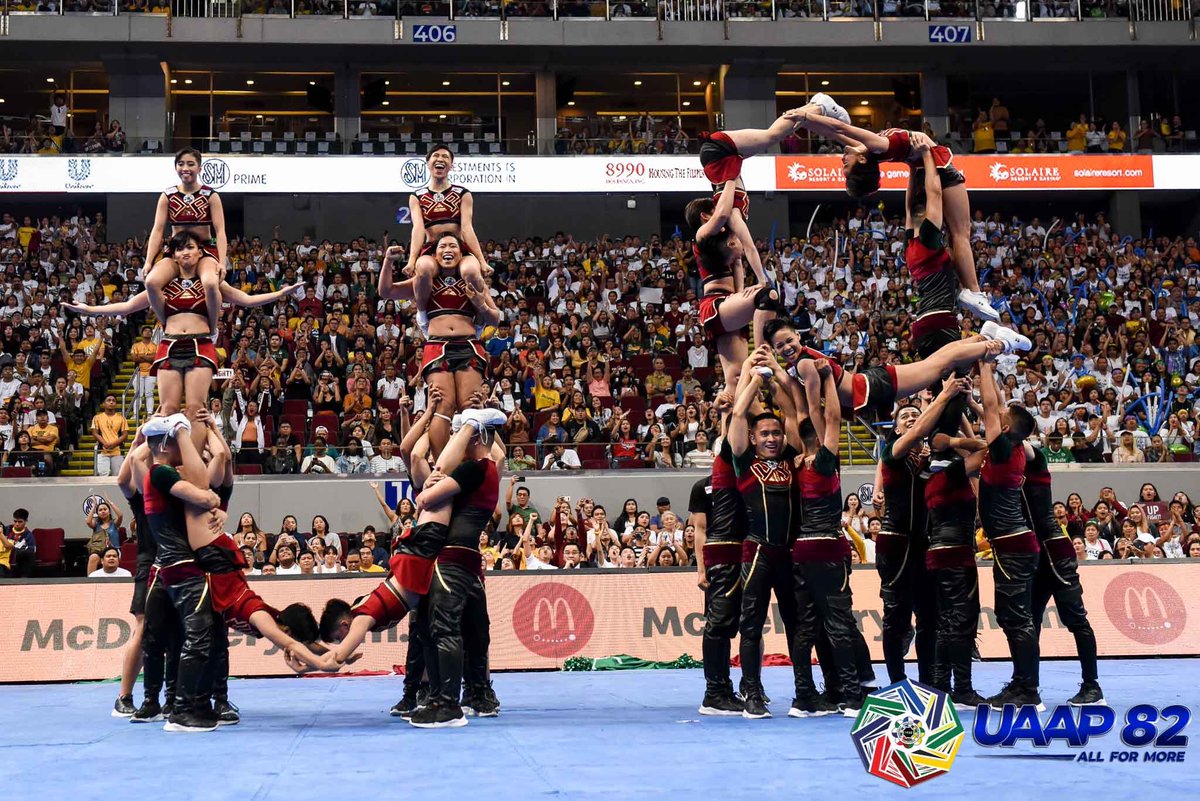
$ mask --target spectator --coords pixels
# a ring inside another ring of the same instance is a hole
[[[373,548],[364,544],[358,551],[361,565],[361,572],[370,573],[383,573],[387,570],[374,562]]]
[[[54,467],[60,437],[57,426],[49,421],[49,414],[46,409],[40,408],[34,413],[35,421],[27,430],[32,448],[41,454],[44,461],[46,475],[53,475],[56,471]]]
[[[96,476],[116,476],[123,462],[122,449],[128,437],[128,420],[116,410],[116,396],[110,393],[105,395],[101,412],[94,416],[91,423],[91,431],[97,440]]]
[[[290,543],[276,546],[274,556],[276,560],[274,573],[277,575],[298,575],[302,572],[296,557],[296,550],[294,545]]]
[[[370,462],[363,452],[362,442],[356,438],[351,438],[346,444],[345,449],[336,461],[336,470],[339,475],[366,474],[369,470]]]
[[[511,473],[520,472],[535,469],[537,465],[535,459],[530,455],[526,454],[524,448],[520,446],[516,446],[511,449],[509,457],[506,460],[506,470]]]
[[[387,565],[389,556],[388,550],[381,545],[377,545],[377,532],[373,526],[366,526],[361,538],[362,547],[371,548],[373,563],[380,566]]]
[[[381,474],[401,472],[404,468],[402,459],[393,453],[393,444],[391,439],[387,437],[382,437],[379,443],[379,452],[371,459],[369,472],[377,475]]]
[[[327,549],[323,555],[321,562],[316,565],[314,572],[319,575],[334,575],[345,572],[345,568],[338,560],[337,553],[331,549]]]
[[[1126,430],[1121,432],[1119,439],[1119,445],[1113,452],[1113,464],[1144,463],[1146,460],[1145,455],[1142,450],[1135,446],[1135,442],[1133,432]]]
[[[296,474],[299,469],[296,453],[299,448],[298,444],[294,446],[290,444],[288,435],[281,431],[277,434],[275,443],[267,452],[263,465],[265,473],[279,475]]]
[[[537,434],[536,440],[539,445],[550,443],[550,444],[566,442],[567,438],[567,433],[565,428],[561,424],[561,419],[559,411],[555,410],[550,412],[546,422],[542,425]]]
[[[262,464],[265,432],[264,425],[259,415],[259,404],[253,400],[249,400],[246,404],[243,414],[236,427],[234,445],[237,464]]]
[[[301,474],[309,474],[328,475],[337,473],[337,468],[334,459],[329,456],[325,438],[318,435],[314,440],[314,452],[305,458],[300,469]]]
[[[306,552],[301,554],[298,560],[299,571],[301,575],[313,575],[315,572],[316,561],[313,552]]]
[[[70,112],[66,100],[66,95],[61,92],[55,92],[49,112],[50,125],[55,135],[61,137],[66,133],[69,122]]]
[[[132,574],[127,569],[120,567],[120,550],[116,547],[108,547],[103,551],[99,561],[99,567],[88,572],[87,578],[131,578]]]
[[[18,508],[13,513],[13,523],[6,528],[0,525],[0,528],[12,544],[12,549],[8,562],[12,577],[23,578],[32,576],[36,560],[36,542],[32,530],[27,527],[29,511],[23,508]]]
[[[87,545],[88,561],[86,573],[90,574],[97,569],[105,549],[110,547],[120,549],[120,527],[124,517],[119,508],[113,506],[106,496],[97,496],[103,499],[96,502],[86,516],[86,524],[92,532]]]
[[[352,550],[347,553],[345,564],[345,572],[350,573],[359,573],[363,572],[361,559],[359,551]]]
[[[508,516],[519,515],[526,521],[531,515],[537,518],[541,517],[537,508],[532,504],[530,490],[524,483],[524,476],[510,476],[505,498],[505,504],[508,508]],[[522,483],[522,487],[514,490],[516,483]]]
[[[1114,120],[1107,135],[1108,149],[1109,153],[1122,153],[1126,151],[1127,136],[1120,123]]]
[[[551,453],[547,454],[542,466],[542,470],[572,470],[581,469],[582,465],[576,452],[573,448],[567,448],[561,444],[555,444]]]

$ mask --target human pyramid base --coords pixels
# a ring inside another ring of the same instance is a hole
[[[719,356],[726,389],[717,396],[723,433],[711,473],[692,488],[689,523],[695,526],[707,618],[702,640],[705,684],[701,715],[770,717],[761,677],[763,628],[773,593],[782,615],[796,683],[789,716],[856,715],[875,674],[852,608],[849,541],[841,534],[840,424],[848,414],[895,421],[876,472],[876,503],[885,509],[877,553],[883,608],[883,650],[890,681],[906,678],[905,655],[915,641],[919,681],[947,692],[958,706],[1039,705],[1039,622],[1051,596],[1078,646],[1084,684],[1070,703],[1102,703],[1094,635],[1087,621],[1072,543],[1053,517],[1046,457],[1028,441],[1035,421],[1022,407],[1003,407],[991,364],[998,355],[1031,348],[1029,340],[1003,325],[981,292],[969,245],[970,207],[964,180],[947,150],[916,131],[859,129],[832,99],[821,93],[765,128],[724,131],[704,137],[699,158],[715,194],[689,202],[685,214],[703,287],[698,318]],[[220,304],[266,305],[298,289],[248,296],[222,281],[226,239],[219,196],[198,182],[201,154],[188,148],[175,156],[179,184],[164,191],[149,248],[153,257],[172,225],[162,258],[148,258],[147,291],[121,304],[70,307],[88,315],[121,315],[152,307],[166,334],[154,364],[162,406],[140,430],[118,480],[138,520],[139,556],[132,611],[139,620],[113,713],[139,723],[163,720],[168,731],[200,732],[240,720],[228,697],[228,628],[249,632],[277,644],[291,670],[335,672],[356,660],[366,636],[411,619],[405,696],[391,711],[419,728],[462,727],[469,716],[500,713],[488,668],[489,624],[478,541],[496,525],[505,450],[497,434],[508,418],[485,403],[490,364],[478,333],[501,318],[487,284],[491,273],[473,230],[471,193],[450,180],[454,154],[439,145],[426,156],[431,182],[409,198],[414,222],[410,248],[389,247],[378,278],[380,298],[412,299],[425,340],[419,369],[430,386],[430,404],[399,444],[420,511],[416,527],[395,548],[386,578],[366,597],[329,600],[318,618],[304,603],[275,609],[246,584],[244,556],[223,529],[234,484],[231,452],[204,404],[218,363],[211,339]],[[749,197],[739,177],[742,162],[780,142],[799,126],[843,144],[847,190],[858,199],[878,191],[881,161],[909,163],[904,260],[918,299],[910,335],[921,361],[850,372],[804,343],[781,309],[748,229]],[[977,515],[994,554],[995,610],[1013,653],[1013,679],[989,699],[974,689],[970,671],[980,609],[974,542]],[[735,692],[729,672],[733,636],[740,636],[741,686]],[[983,320],[978,334],[963,338],[959,308]],[[136,708],[131,695],[140,664],[144,669],[144,701]],[[814,648],[825,677],[819,693],[810,667]],[[969,412],[982,422],[983,438],[965,421]],[[934,399],[922,405],[910,399],[927,389]],[[747,263],[757,282],[747,286]],[[423,676],[429,693],[416,694]]]

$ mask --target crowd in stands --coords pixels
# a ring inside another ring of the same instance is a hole
[[[512,470],[707,465],[719,432],[711,404],[721,387],[715,356],[695,317],[699,286],[684,239],[628,236],[581,242],[559,232],[549,237],[485,243],[502,321],[481,333],[492,360],[491,398],[512,418],[506,434]],[[1118,238],[1105,219],[1021,220],[978,211],[972,239],[983,283],[1005,324],[1017,328],[1035,343],[1030,354],[1001,356],[998,366],[1005,398],[1031,409],[1054,460],[1088,462],[1191,461],[1199,450],[1196,391],[1200,383],[1200,250],[1193,238]],[[420,336],[410,304],[375,299],[375,275],[382,257],[382,239],[291,243],[254,237],[231,241],[229,282],[253,292],[302,279],[308,285],[287,302],[256,311],[227,307],[219,349],[233,377],[215,382],[210,404],[246,473],[357,473],[401,470],[394,446],[427,401],[426,384],[416,372]],[[103,407],[108,384],[139,338],[139,368],[147,371],[156,331],[142,333],[141,319],[86,319],[63,313],[56,301],[104,302],[140,292],[141,243],[107,241],[104,217],[25,218],[0,215],[3,306],[0,310],[0,429],[6,465],[21,465],[76,444],[82,426],[101,431],[110,450],[123,432]],[[909,337],[911,290],[903,269],[901,221],[876,209],[858,209],[814,229],[812,237],[760,242],[764,260],[782,292],[784,309],[807,341],[841,359],[849,369],[916,359]],[[141,409],[116,409],[136,423]]]
[[[1140,120],[1137,130],[1128,132],[1120,119],[1106,120],[1081,113],[1073,120],[1059,119],[1048,123],[1042,118],[1028,119],[1012,113],[1000,98],[993,98],[989,106],[974,110],[952,110],[947,138],[955,148],[980,154],[1002,153],[1027,154],[1061,153],[1082,154],[1178,153],[1195,149],[1196,133],[1186,129],[1181,115],[1154,112]]]
[[[586,241],[559,232],[549,237],[484,242],[502,322],[482,334],[493,361],[492,397],[510,416],[508,470],[708,466],[719,434],[711,403],[722,388],[715,358],[695,318],[698,288],[683,238],[625,236]],[[971,233],[983,285],[1007,324],[1018,328],[1035,343],[1031,353],[999,357],[1004,398],[1031,409],[1051,461],[1132,463],[1193,460],[1200,449],[1195,425],[1200,377],[1200,249],[1191,237],[1121,238],[1103,217],[1022,220],[980,210]],[[377,301],[374,286],[386,236],[339,243],[232,238],[229,282],[255,292],[302,278],[308,285],[289,301],[264,310],[226,309],[219,347],[233,377],[215,383],[210,405],[235,449],[240,472],[384,474],[403,470],[394,445],[427,402],[426,383],[414,372],[420,339],[410,304]],[[141,242],[109,242],[104,215],[33,218],[1,213],[0,223],[0,443],[4,466],[54,472],[54,452],[71,448],[86,425],[98,436],[97,468],[115,472],[120,448],[145,408],[116,409],[110,382],[124,358],[144,359],[158,333],[142,327],[143,319],[84,319],[61,311],[58,301],[101,302],[140,292]],[[815,226],[812,235],[759,243],[764,260],[782,292],[785,311],[806,340],[851,368],[914,360],[909,336],[911,289],[903,269],[901,220],[876,208],[859,208]],[[636,502],[610,514],[612,535],[594,537],[596,513],[581,502],[534,515],[520,510],[499,521],[491,564],[533,567],[570,561],[626,565],[687,563],[694,557],[681,516],[661,507],[640,523]],[[1192,503],[1140,512],[1129,499],[1106,501],[1113,525],[1098,502],[1087,511],[1071,498],[1063,506],[1086,552],[1104,558],[1088,524],[1094,516],[1113,553],[1149,556],[1191,552]],[[384,551],[413,513],[406,505],[389,511],[376,547]],[[293,571],[286,542],[261,538],[274,570]],[[311,551],[293,523],[280,528],[297,538],[290,557],[303,573]],[[860,561],[870,561],[871,514],[864,512],[858,526]],[[1152,525],[1169,524],[1180,540],[1159,542]],[[528,490],[518,484],[512,504],[529,508]],[[108,543],[98,537],[94,554],[103,571]],[[1137,529],[1133,538],[1117,536],[1128,517]],[[381,563],[358,554],[359,569]],[[327,558],[314,552],[313,570]]]

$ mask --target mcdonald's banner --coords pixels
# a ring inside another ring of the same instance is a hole
[[[692,570],[669,571],[539,571],[489,576],[487,583],[492,639],[490,655],[494,670],[558,668],[568,657],[624,654],[655,661],[673,660],[684,654],[701,657],[702,597]],[[23,682],[100,679],[119,675],[122,651],[131,636],[133,617],[127,612],[132,590],[131,581],[4,582],[0,591],[0,682]],[[1200,586],[1200,562],[1086,565],[1080,570],[1090,617],[1103,656],[1200,656],[1200,608],[1195,589]],[[314,577],[252,580],[255,590],[277,608],[298,600],[309,604],[318,615],[328,597],[352,599],[373,589],[379,578]],[[282,675],[289,673],[276,649],[269,642],[231,633],[231,671],[240,676]],[[870,567],[855,570],[852,579],[857,613],[874,659],[881,660],[879,579]],[[404,663],[408,626],[403,624],[366,642],[357,670],[389,670]],[[993,589],[990,567],[979,570],[983,604],[979,643],[984,658],[1007,658],[1007,646],[991,607]],[[1042,635],[1043,655],[1072,657],[1075,644],[1050,605]],[[787,653],[777,608],[767,620],[766,648],[769,653]]]

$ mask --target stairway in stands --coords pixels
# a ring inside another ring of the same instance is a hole
[[[93,476],[95,469],[95,455],[96,439],[90,430],[91,418],[83,421],[84,430],[81,434],[78,446],[71,456],[67,466],[62,472],[62,476]],[[129,384],[136,368],[131,358],[127,358],[120,366],[110,389],[117,397],[119,412],[122,393]],[[125,413],[130,419],[131,427],[135,422],[133,411],[133,394],[131,390],[127,395]]]
[[[861,425],[857,420],[852,422],[849,427],[855,437],[851,437],[843,426],[841,437],[839,454],[842,466],[874,465],[873,455],[876,438],[875,432],[867,426]]]

